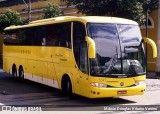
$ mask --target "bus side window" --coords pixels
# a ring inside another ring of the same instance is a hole
[[[19,45],[19,35],[18,30],[10,30],[12,31],[7,31],[4,35],[4,44],[9,45]]]
[[[58,32],[59,38],[59,45],[63,47],[71,48],[71,23],[69,22],[70,23],[66,23],[60,24],[58,29],[59,31],[58,30],[59,34]]]
[[[35,45],[39,46],[44,45],[42,46],[46,45],[46,36],[45,32],[46,34],[45,27],[37,27],[35,31],[35,35],[34,42]]]
[[[26,30],[24,29],[20,29],[19,32],[19,39],[20,45],[26,45]]]
[[[48,46],[54,46],[58,45],[58,36],[57,25],[49,25],[48,27],[47,25],[46,32],[47,32],[46,37],[47,35],[46,44]]]
[[[35,35],[34,34],[35,28],[26,28],[26,40],[25,44],[28,45],[35,45],[34,42]]]

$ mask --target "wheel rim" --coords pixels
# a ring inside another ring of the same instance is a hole
[[[13,75],[16,77],[17,77],[17,75],[15,71],[14,71]]]
[[[68,80],[66,86],[68,88],[66,88],[68,95],[70,92],[70,82]]]
[[[72,95],[72,88],[71,81],[69,79],[66,83],[66,93],[70,98]]]
[[[24,73],[22,69],[21,69],[19,73],[20,79],[22,82],[24,79]]]
[[[17,78],[17,71],[15,67],[13,70],[12,76],[13,74],[14,78]]]

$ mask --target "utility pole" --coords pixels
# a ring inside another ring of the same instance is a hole
[[[148,11],[149,5],[147,5],[146,10],[146,37],[148,37],[148,15],[149,17]],[[148,43],[146,43],[146,77],[147,75],[147,71],[148,63],[147,65],[148,59],[148,51],[147,53],[148,49]]]
[[[24,1],[26,0],[23,0],[23,1],[27,8],[28,12],[28,24],[31,20],[31,0],[28,0],[28,4]]]
[[[29,0],[29,1],[28,5],[29,3],[28,7],[29,5],[28,10],[28,24],[31,20],[31,0]]]
[[[148,37],[148,16],[149,16],[148,12],[148,8],[149,6],[147,4],[146,13],[146,37]]]
[[[160,50],[160,0],[158,0],[158,25],[157,29],[158,27],[157,40],[157,51],[158,53],[156,63],[156,75],[159,76],[160,76],[160,61],[159,63],[160,59],[160,52],[159,54]]]

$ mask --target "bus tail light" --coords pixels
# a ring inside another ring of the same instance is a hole
[[[138,85],[144,85],[145,84],[145,80],[135,80],[135,84]]]
[[[100,83],[93,82],[89,84],[92,85],[90,86],[101,88],[105,88],[109,85]]]

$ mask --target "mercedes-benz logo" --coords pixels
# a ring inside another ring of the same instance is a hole
[[[122,82],[121,81],[120,86],[124,86],[124,82]]]

